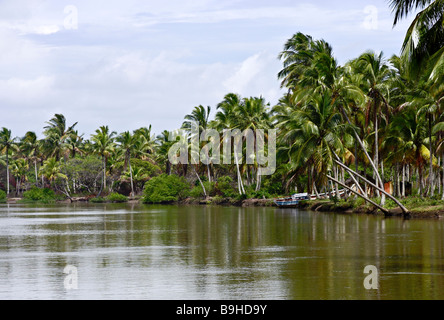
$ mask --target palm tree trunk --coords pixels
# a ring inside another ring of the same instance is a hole
[[[344,184],[343,184],[339,181],[329,176],[327,176],[327,178],[336,183],[340,185],[346,189],[357,195],[362,198],[366,201],[378,208],[386,214],[390,212],[387,209],[380,205],[374,202],[365,196],[360,194],[360,193],[350,188]]]
[[[36,186],[38,186],[38,178],[37,165],[37,161],[38,160],[34,159],[34,166],[35,172]]]
[[[198,179],[198,180],[200,183],[204,193],[205,197],[207,197],[207,195],[206,190],[202,181],[200,178],[200,177],[197,172],[194,165],[193,164],[193,168],[196,175]]]
[[[130,158],[128,162],[129,162],[130,175],[131,191],[131,197],[134,197],[134,189],[133,178],[132,171],[131,160]]]
[[[401,193],[402,198],[405,198],[406,193],[405,190],[405,184],[406,172],[405,168],[406,170],[406,166],[404,163],[402,166],[402,195]]]
[[[375,165],[368,153],[361,139],[354,128],[350,120],[343,107],[344,106],[339,105],[340,110],[347,122],[351,126],[356,139],[361,147],[365,155],[373,169],[376,175],[378,181],[382,184],[382,181],[376,166]]]
[[[103,190],[105,190],[106,186],[106,158],[107,157],[103,156]]]
[[[432,141],[432,114],[429,114],[429,155],[430,159],[429,166],[429,182],[430,192],[429,196],[432,197],[434,193],[434,188],[433,183],[434,185],[433,165],[433,160]]]
[[[9,149],[10,148],[6,147],[6,168],[7,172],[6,176],[7,188],[7,194],[8,196],[10,191],[9,178]]]
[[[257,172],[256,187],[255,191],[259,191],[261,188],[261,168],[258,164]]]
[[[244,185],[243,187],[242,178],[240,172],[238,159],[236,150],[234,153],[235,157],[236,167],[237,167],[238,185],[239,193],[241,194],[245,194]]]
[[[340,162],[336,160],[335,161],[336,163],[345,169],[351,174],[353,174],[365,181],[370,185],[377,189],[379,188],[378,186],[372,183],[362,176],[355,172],[351,169],[346,166]],[[402,210],[406,215],[408,213],[408,209],[403,206],[397,199],[388,193],[386,193],[384,189],[380,189],[379,191],[384,194],[395,202]]]
[[[339,187],[338,183],[335,183],[335,197],[338,199],[340,199],[339,191]],[[338,166],[335,166],[334,164],[333,171],[334,169],[335,179],[338,180],[339,180],[338,173]]]

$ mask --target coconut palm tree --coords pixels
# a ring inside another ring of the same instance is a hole
[[[101,190],[98,195],[100,195],[102,191],[106,188],[106,168],[107,158],[111,153],[115,147],[115,143],[114,143],[116,132],[114,131],[110,132],[109,126],[102,126],[94,132],[97,132],[91,136],[92,146],[93,152],[98,155],[102,158],[102,163],[103,175],[102,186]]]
[[[26,158],[33,162],[34,166],[34,170],[36,183],[36,187],[38,184],[38,174],[37,163],[41,157],[41,148],[42,144],[41,140],[38,140],[36,133],[31,131],[27,131],[22,139],[21,137],[20,144],[19,142],[21,153],[25,155]]]
[[[382,116],[382,111],[384,112],[386,123],[387,124],[391,109],[388,103],[389,87],[388,82],[393,73],[388,64],[383,57],[383,53],[377,54],[373,52],[367,52],[363,54],[352,63],[355,73],[356,73],[362,76],[360,84],[362,85],[362,90],[366,93],[368,100],[366,107],[366,127],[369,127],[370,121],[373,121],[374,133],[374,163],[376,167],[376,170],[379,170],[380,164],[379,154],[380,142],[379,136],[380,130],[380,124]],[[385,202],[385,195],[382,193],[382,206]],[[383,184],[379,187],[384,188]]]
[[[130,183],[131,187],[131,195],[129,196],[133,197],[134,195],[134,190],[133,177],[132,175],[133,171],[131,165],[131,156],[134,149],[135,142],[137,138],[128,131],[126,131],[122,133],[116,138],[116,141],[120,144],[119,146],[123,151],[125,155],[124,166],[124,171],[127,171],[128,164],[129,166]]]
[[[60,162],[54,157],[46,160],[43,165],[40,169],[40,173],[47,179],[52,187],[55,188],[54,184],[57,179],[61,179],[66,180],[69,178],[61,172],[62,170],[62,166]]]
[[[184,118],[185,120],[182,125],[182,129],[184,129],[187,131],[192,146],[195,139],[200,142],[201,133],[208,129],[209,129],[210,120],[209,119],[211,111],[211,106],[204,107],[201,105],[194,108],[191,114],[187,114]],[[207,173],[208,181],[211,182],[210,158],[209,160],[208,156],[206,160],[207,166]],[[193,125],[197,125],[198,132],[196,132],[197,136],[192,136],[193,132]],[[201,150],[201,144],[199,144],[199,150]],[[196,157],[196,155],[192,154],[192,157]],[[193,147],[191,151],[193,153]]]
[[[72,130],[71,132],[67,134],[67,137],[65,141],[67,149],[69,150],[72,159],[73,158],[74,159],[78,153],[82,154],[84,153],[83,146],[83,134],[81,135],[80,136],[77,130]]]
[[[3,127],[0,132],[0,152],[5,154],[6,156],[5,163],[6,161],[6,179],[7,189],[7,193],[8,195],[10,191],[9,174],[9,159],[10,151],[18,151],[18,147],[16,141],[17,139],[12,137],[11,132],[12,131],[8,129],[4,127]]]
[[[65,142],[67,138],[74,133],[74,129],[77,124],[77,122],[72,125],[68,127],[66,123],[66,119],[64,115],[60,114],[55,114],[54,117],[47,122],[48,125],[44,127],[44,133],[46,137],[44,140],[44,144],[43,146],[46,153],[49,157],[55,157],[57,161],[60,160],[61,156],[65,154],[66,148]]]
[[[29,169],[29,165],[26,159],[22,158],[20,158],[15,160],[12,164],[11,171],[12,175],[15,177],[16,181],[16,195],[19,196],[20,192],[23,188],[23,184],[27,181],[28,181],[27,173]]]

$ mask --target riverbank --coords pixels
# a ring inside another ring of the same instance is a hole
[[[301,201],[297,208],[317,212],[330,212],[346,214],[356,214],[379,215],[389,217],[403,217],[402,211],[397,207],[391,208],[389,214],[385,214],[378,209],[366,203],[357,203],[354,201],[339,201],[335,202],[328,200],[315,200],[311,201]],[[233,206],[240,207],[277,207],[274,203],[273,199],[246,199],[242,200],[233,198],[209,197],[204,199],[193,198],[189,198],[176,202],[167,204],[188,205],[199,205],[203,206],[208,205]],[[439,219],[444,218],[444,201],[436,201],[432,202],[423,200],[425,201],[416,201],[415,205],[408,206],[410,213],[409,219]],[[110,203],[114,201],[93,202],[90,197],[75,197],[70,199],[55,201],[55,203],[62,203],[66,204],[73,203]],[[8,198],[7,203],[11,204],[30,203],[32,202],[24,202],[22,198]],[[141,204],[143,201],[139,198],[128,198],[126,203]]]

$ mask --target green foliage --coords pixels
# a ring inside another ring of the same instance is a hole
[[[54,202],[57,198],[53,190],[47,188],[41,189],[42,188],[33,187],[33,188],[25,192],[24,192],[23,196],[25,200],[30,201],[40,202],[47,203]]]
[[[107,199],[102,197],[94,197],[96,198],[91,198],[89,201],[92,203],[103,203],[107,202]]]
[[[110,202],[120,203],[127,202],[129,198],[121,194],[115,192],[113,193],[112,193],[106,197],[106,200]]]
[[[6,193],[6,192],[0,189],[0,203],[5,203],[7,198]]]
[[[203,184],[205,188],[206,194],[211,197],[216,195],[216,184],[217,183],[213,182],[204,181]],[[198,185],[193,188],[190,192],[190,196],[194,198],[200,198],[205,197],[205,194],[201,184],[199,183]]]
[[[189,195],[190,191],[190,185],[186,182],[185,178],[174,175],[170,175],[162,174],[162,175],[155,177],[150,180],[146,182],[143,193],[143,202],[148,203],[165,203],[172,202],[184,199]]]
[[[149,161],[147,161],[135,158],[131,158],[131,165],[133,169],[138,168],[142,168],[144,173],[151,177],[159,175],[161,171],[160,167],[154,164]],[[117,163],[116,162],[115,169],[118,171],[123,172],[124,162],[125,161],[121,161]]]
[[[224,197],[232,197],[236,196],[236,191],[233,186],[233,179],[229,176],[223,176],[219,178],[218,178],[216,186],[218,192]]]

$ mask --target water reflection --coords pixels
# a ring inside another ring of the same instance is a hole
[[[151,206],[130,204],[78,204],[34,207],[16,205],[0,206],[0,299],[238,299],[443,299],[444,274],[443,221],[408,221],[369,216],[342,215],[267,208]],[[378,290],[365,290],[363,268],[368,265],[376,265],[380,273]],[[62,271],[67,264],[78,267],[78,290],[66,290],[63,286],[65,275]]]

